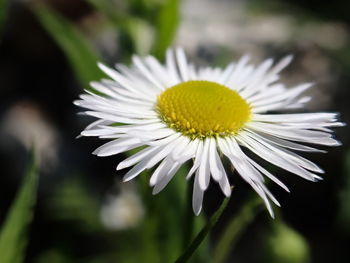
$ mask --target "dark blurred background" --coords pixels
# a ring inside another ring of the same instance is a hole
[[[114,168],[123,156],[98,158],[90,153],[103,142],[92,138],[75,138],[93,119],[76,115],[80,111],[72,103],[87,86],[88,81],[104,76],[96,69],[95,62],[100,60],[112,65],[117,62],[129,63],[132,52],[142,55],[150,53],[162,60],[165,48],[170,45],[184,47],[189,57],[200,65],[222,66],[248,52],[257,63],[268,57],[280,58],[291,52],[296,58],[282,75],[284,81],[292,85],[302,82],[315,82],[315,87],[309,91],[313,98],[306,111],[326,111],[339,112],[341,121],[350,122],[350,23],[350,1],[343,1],[211,0],[100,0],[18,0],[8,1],[0,0],[0,13],[6,13],[0,20],[0,164],[0,226],[3,221],[22,180],[29,150],[34,141],[39,154],[40,164],[40,184],[34,220],[30,229],[29,243],[25,262],[45,263],[98,262],[172,262],[180,250],[170,248],[170,235],[181,229],[182,215],[176,210],[184,200],[179,201],[170,189],[151,199],[158,204],[151,210],[170,213],[150,223],[149,207],[143,197],[152,191],[136,182],[120,184],[122,173],[117,173]],[[349,130],[345,126],[334,133],[344,146],[328,150],[327,154],[305,155],[325,169],[324,181],[314,184],[275,168],[274,173],[290,186],[291,194],[286,193],[271,184],[271,188],[281,202],[283,208],[276,208],[277,220],[272,220],[265,212],[259,213],[232,248],[226,262],[348,262],[350,238],[350,171]],[[233,179],[236,187],[229,205],[231,207],[201,253],[194,261],[211,262],[209,253],[223,230],[252,190],[239,180]],[[203,220],[216,209],[222,198],[216,186],[211,186],[206,196],[204,214],[195,220]],[[166,204],[160,202],[160,198],[168,198]]]

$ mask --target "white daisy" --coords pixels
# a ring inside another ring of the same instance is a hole
[[[183,49],[167,50],[165,65],[160,64],[152,55],[142,58],[134,56],[131,68],[118,63],[114,70],[102,64],[98,65],[111,79],[104,79],[99,82],[92,82],[91,85],[99,94],[88,92],[80,97],[74,104],[87,109],[84,114],[98,118],[80,134],[84,136],[98,136],[99,138],[112,140],[93,151],[97,156],[110,156],[140,147],[143,149],[118,164],[117,170],[132,167],[123,178],[125,182],[137,177],[142,171],[156,167],[149,181],[155,195],[162,190],[186,161],[194,160],[186,179],[194,176],[193,199],[193,209],[196,216],[201,212],[203,195],[211,180],[217,182],[225,195],[230,197],[231,189],[227,174],[220,157],[227,158],[237,172],[258,194],[264,201],[272,217],[273,213],[269,200],[279,206],[278,202],[265,185],[265,176],[289,192],[287,187],[277,178],[245,154],[242,148],[246,148],[266,161],[308,180],[316,181],[322,178],[315,174],[324,173],[321,168],[290,150],[309,152],[325,152],[302,143],[332,146],[339,146],[339,142],[333,138],[330,128],[342,126],[335,113],[307,113],[275,114],[271,112],[300,108],[311,98],[300,95],[313,85],[308,82],[288,89],[278,81],[280,72],[290,63],[292,57],[288,56],[275,64],[271,58],[256,66],[248,63],[248,56],[244,56],[236,63],[231,63],[225,69],[207,67],[195,68],[193,64],[188,63]]]

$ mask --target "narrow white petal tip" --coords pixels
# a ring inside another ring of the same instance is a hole
[[[151,176],[150,180],[149,181],[149,185],[152,187],[154,187],[158,181],[158,178],[155,176]]]
[[[197,216],[199,216],[201,211],[202,207],[198,207],[200,208],[193,208],[194,214]]]
[[[202,191],[206,191],[208,187],[208,186],[204,181],[200,181],[199,184],[200,188]]]
[[[102,70],[108,66],[105,65],[101,62],[97,62],[97,66]]]
[[[287,61],[290,63],[294,58],[294,55],[290,54],[286,56],[285,59]]]
[[[116,168],[117,171],[120,170],[124,169],[126,167],[122,164],[124,163],[122,162],[118,164]]]
[[[342,146],[343,145],[342,142],[339,141],[334,139],[334,145],[332,146]]]
[[[324,179],[322,177],[315,175],[314,176],[314,180],[315,178],[314,182],[323,181]]]
[[[83,137],[83,134],[82,133],[78,135],[74,138],[76,139],[79,139]]]
[[[98,156],[98,157],[106,157],[106,156],[110,156],[110,154],[106,154],[106,153],[100,153],[99,151],[98,153],[95,153],[96,156]],[[94,153],[93,153],[94,154]]]
[[[152,187],[154,187],[156,183],[156,181],[154,180],[150,180],[149,182],[149,186]]]
[[[225,189],[225,191],[223,192],[226,197],[230,197],[232,192],[230,187],[229,189]]]
[[[152,191],[152,195],[157,195],[161,190],[158,189],[154,187]]]
[[[133,179],[133,177],[123,177],[122,181],[125,182],[127,182]]]

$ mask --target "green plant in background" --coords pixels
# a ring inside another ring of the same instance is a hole
[[[345,157],[344,164],[344,183],[339,196],[340,202],[340,207],[338,217],[338,221],[339,227],[343,228],[345,231],[350,232],[350,228],[349,224],[350,220],[350,208],[349,204],[350,200],[350,152],[348,151]]]
[[[263,251],[264,255],[264,261],[271,263],[307,263],[311,261],[310,255],[310,251],[309,246],[307,242],[302,235],[292,228],[281,221],[271,223],[272,231],[266,236],[266,240],[264,240],[264,247]]]
[[[133,231],[122,232],[117,235],[120,239],[132,241],[120,245],[115,244],[115,251],[111,257],[124,262],[166,262],[170,259],[175,260],[182,252],[183,247],[188,245],[193,237],[189,235],[187,240],[183,240],[181,236],[183,225],[190,221],[188,216],[177,212],[186,210],[185,206],[192,202],[185,201],[187,185],[184,181],[186,170],[185,166],[178,173],[175,180],[171,182],[167,190],[156,197],[152,196],[149,190],[147,181],[148,173],[144,172],[139,188],[146,207],[146,213],[144,221]],[[128,40],[122,47],[124,57],[131,53],[146,54],[152,50],[156,54],[163,54],[166,48],[170,45],[175,33],[178,22],[178,15],[179,1],[168,0],[152,5],[146,2],[142,5],[136,1],[130,1],[128,8],[133,11],[127,12],[121,12],[113,6],[111,1],[101,1],[89,0],[89,2],[99,10],[116,29],[120,31]],[[42,25],[61,48],[64,52],[83,87],[89,89],[89,82],[103,78],[96,66],[97,61],[101,61],[97,51],[93,49],[87,39],[78,31],[74,25],[50,8],[44,5],[36,5],[34,11]],[[85,216],[71,212],[74,210],[78,211],[83,209],[80,202],[71,210],[72,205],[68,202],[62,203],[67,198],[66,191],[67,187],[61,187],[62,191],[58,192],[55,201],[57,212],[62,215],[68,215],[74,220],[84,220]],[[208,262],[208,242],[205,241],[193,257],[191,262]],[[81,193],[74,200],[86,199],[90,200],[87,204],[91,204],[91,194],[88,199],[87,192],[79,187],[75,187],[73,193]],[[41,262],[53,257],[61,258],[59,251],[48,251],[44,256],[40,257]],[[193,224],[195,233],[204,225],[204,216],[198,216]],[[103,256],[97,256],[96,262],[103,262]],[[139,253],[134,253],[136,247]],[[144,8],[140,12],[140,5]],[[167,211],[162,214],[158,211]],[[78,186],[83,184],[73,184]],[[170,205],[173,209],[168,209]],[[128,46],[129,41],[132,45]]]
[[[147,1],[128,1],[124,10],[116,6],[113,1],[103,0],[86,0],[103,15],[104,15],[110,26],[120,33],[120,49],[123,60],[128,59],[131,54],[137,54],[144,55],[149,53],[153,53],[160,58],[164,55],[166,48],[171,45],[179,22],[179,0]],[[104,76],[97,67],[97,62],[103,60],[98,51],[94,49],[87,39],[74,25],[51,8],[42,3],[34,5],[33,9],[41,24],[61,48],[64,52],[83,88],[90,90],[89,81],[101,79]]]
[[[2,33],[6,18],[7,14],[8,7],[9,3],[9,0],[0,0],[0,40],[1,38]]]
[[[26,244],[28,240],[28,227],[33,217],[33,211],[36,200],[38,177],[38,165],[35,156],[34,150],[32,150],[28,164],[27,171],[23,183],[14,200],[0,231],[0,263],[20,263],[24,261]]]
[[[35,5],[34,11],[42,25],[62,49],[63,50],[83,88],[91,90],[89,83],[95,79],[101,79],[103,76],[97,66],[96,61],[101,61],[100,57],[83,35],[70,22],[50,8],[42,4]]]
[[[68,220],[73,219],[83,223],[87,219],[87,225],[81,224],[86,228],[107,236],[113,251],[105,251],[93,259],[78,259],[69,257],[61,251],[54,250],[46,251],[38,262],[46,262],[53,258],[59,262],[106,262],[107,258],[111,261],[131,262],[165,262],[174,261],[183,253],[185,248],[190,247],[177,262],[224,262],[235,244],[249,223],[254,220],[261,207],[261,201],[248,202],[239,213],[235,215],[224,229],[223,233],[213,251],[213,260],[210,256],[209,242],[204,240],[223,210],[216,212],[206,225],[202,215],[194,219],[192,214],[182,213],[177,212],[192,210],[185,207],[191,203],[187,199],[186,188],[192,187],[184,182],[187,167],[183,167],[178,173],[165,191],[155,197],[151,196],[148,184],[149,172],[145,172],[140,176],[139,189],[145,206],[146,214],[144,220],[135,229],[113,233],[106,233],[101,229],[92,213],[68,213],[74,210],[86,209],[82,202],[70,203],[71,196],[67,198],[67,191],[74,196],[75,200],[84,200],[86,206],[92,205],[94,213],[98,213],[97,204],[93,200],[98,197],[93,196],[86,190],[81,182],[73,183],[73,187],[69,186],[70,181],[61,192],[57,194],[56,207],[60,207],[60,214],[70,215],[60,220]],[[128,59],[131,54],[136,53],[140,55],[153,54],[160,59],[163,58],[166,48],[171,45],[179,22],[179,1],[173,0],[142,0],[126,1],[122,7],[116,8],[112,1],[102,0],[87,0],[92,6],[104,16],[108,24],[118,32],[119,36],[118,48],[121,55],[121,61]],[[70,63],[82,87],[90,90],[89,81],[100,80],[104,76],[96,66],[96,61],[104,61],[98,51],[94,49],[82,32],[78,30],[76,26],[53,10],[43,5],[36,5],[34,11],[42,25],[62,49]],[[289,227],[284,226],[278,228],[269,242],[273,248],[280,242],[286,244],[283,248],[294,247],[296,254],[291,255],[293,261],[306,259],[308,255],[307,243]],[[194,234],[184,233],[184,229],[192,229],[193,223]],[[121,244],[114,240],[124,240]],[[199,233],[196,239],[192,236]],[[281,258],[276,252],[276,258]]]
[[[146,1],[140,0],[126,1],[122,7],[116,5],[113,1],[103,0],[88,0],[93,6],[103,14],[115,29],[120,31],[122,41],[121,42],[123,54],[123,59],[128,59],[133,54],[145,55],[150,53],[159,58],[163,58],[166,49],[171,45],[174,38],[179,21],[179,16],[180,0],[150,0]]]

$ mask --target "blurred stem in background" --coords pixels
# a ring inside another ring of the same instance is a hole
[[[236,243],[248,226],[255,218],[257,215],[264,207],[261,199],[254,196],[249,200],[243,205],[238,213],[233,216],[222,232],[220,237],[219,237],[213,252],[213,263],[221,263],[225,262]]]
[[[1,42],[1,37],[2,35],[5,22],[7,16],[7,12],[9,3],[9,0],[0,0],[0,40]]]
[[[337,222],[340,228],[344,228],[345,232],[350,232],[350,224],[349,226],[350,218],[350,204],[349,206],[350,200],[350,151],[348,151],[345,157],[344,166],[344,173],[345,175],[343,185],[342,183],[342,188],[339,195],[340,203]]]
[[[194,233],[193,232],[193,228],[195,216],[194,217],[192,206],[192,198],[193,184],[193,180],[188,180],[186,188],[186,207],[184,211],[183,222],[183,226],[184,226],[183,230],[182,251],[184,251],[189,245],[192,239]]]
[[[196,251],[216,224],[217,223],[228,204],[230,199],[228,196],[227,198],[225,198],[220,206],[217,210],[210,218],[208,222],[198,234],[189,246],[184,252],[176,261],[176,263],[184,263],[189,261],[192,256]]]
[[[32,150],[30,156],[26,173],[23,183],[14,200],[3,225],[0,231],[0,263],[20,263],[24,261],[25,255],[25,250],[28,239],[28,227],[32,220],[34,207],[36,201],[38,178],[38,166],[35,154],[35,150]]]

